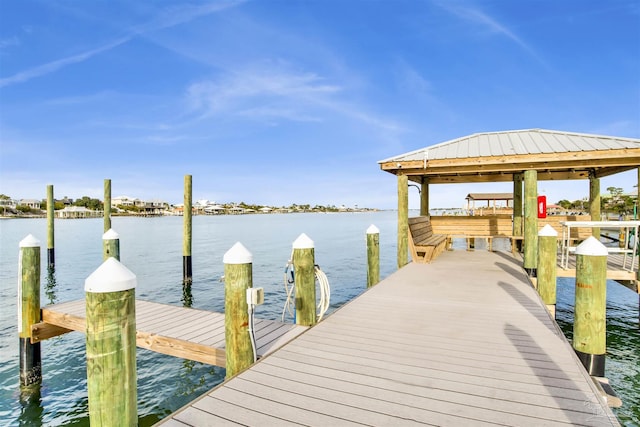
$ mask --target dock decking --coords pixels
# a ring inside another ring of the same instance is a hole
[[[225,366],[225,335],[224,314],[139,300],[136,300],[136,338],[137,346],[161,353],[223,367]],[[73,330],[85,333],[85,310],[86,304],[84,299],[43,307],[41,326],[35,325],[36,329],[46,329],[50,324],[65,331]],[[278,348],[307,329],[307,327],[267,320],[255,319],[255,331],[258,356],[263,356]],[[40,336],[36,331],[35,337]],[[46,334],[42,339],[47,338]]]
[[[558,426],[565,425],[614,426],[619,424],[592,381],[523,273],[520,260],[505,252],[444,252],[435,263],[427,264],[409,264],[292,341],[161,422],[165,426],[251,425],[471,425]]]

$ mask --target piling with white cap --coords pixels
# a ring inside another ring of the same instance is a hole
[[[32,386],[39,388],[42,379],[41,364],[41,350],[39,342],[31,343],[31,325],[41,322],[40,301],[40,274],[41,268],[40,241],[30,234],[19,243],[19,256],[18,297],[18,323],[20,367],[20,387]]]
[[[249,327],[248,307],[246,297],[246,290],[252,287],[252,267],[253,255],[238,241],[234,246],[223,255],[224,269],[225,295],[225,328],[226,378],[230,378],[247,368],[253,363],[253,352]]]
[[[550,313],[555,317],[555,312],[557,296],[556,287],[557,269],[557,239],[558,233],[553,227],[548,224],[542,228],[538,234],[538,250],[537,273],[537,290]]]
[[[573,339],[573,348],[590,375],[594,376],[603,377],[605,372],[606,342],[606,282],[607,248],[592,235],[576,248],[576,267],[575,300]]]
[[[312,326],[317,322],[316,305],[315,264],[314,242],[306,234],[302,233],[293,243],[293,261],[295,288],[296,323],[305,326]]]
[[[367,242],[367,287],[371,287],[379,282],[380,278],[380,263],[379,240],[379,229],[373,224],[366,230]]]
[[[108,259],[109,257],[113,257],[119,261],[120,260],[119,234],[112,229],[110,229],[102,235],[103,244],[103,261]]]
[[[135,275],[114,257],[110,257],[85,280],[86,304],[86,349],[89,416],[91,426],[136,426],[138,422],[137,411],[135,290],[138,281]]]
[[[104,200],[103,205],[104,225],[103,229],[105,233],[111,229],[111,179],[104,179]]]

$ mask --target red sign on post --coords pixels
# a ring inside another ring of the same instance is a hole
[[[546,213],[546,196],[542,195],[537,197],[537,202],[538,208],[537,212],[538,214],[538,218],[546,218],[547,214]]]

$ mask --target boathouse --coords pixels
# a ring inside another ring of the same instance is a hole
[[[600,205],[600,178],[634,169],[638,169],[638,177],[640,182],[640,139],[627,138],[538,129],[477,133],[437,144],[379,161],[381,169],[397,176],[398,194],[398,246],[397,259],[399,268],[408,263],[408,233],[409,229],[408,212],[408,181],[421,185],[420,216],[429,216],[429,186],[446,183],[513,182],[513,215],[511,235],[512,243],[519,245],[520,240],[524,240],[524,269],[535,272],[538,228],[537,209],[537,182],[541,180],[588,180],[590,220],[597,221],[601,220]],[[433,233],[438,231],[434,223]]]

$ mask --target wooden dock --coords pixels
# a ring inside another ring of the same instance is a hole
[[[136,346],[160,353],[223,367],[225,366],[225,327],[224,314],[196,309],[144,301],[136,300]],[[73,330],[85,333],[85,300],[79,300],[43,307],[42,312],[42,323],[33,326],[35,342]],[[305,331],[307,327],[267,320],[255,319],[255,331],[258,356],[265,356]]]
[[[241,425],[412,425],[615,426],[620,425],[581,363],[522,272],[521,261],[508,252],[456,251],[444,253],[432,264],[409,264],[278,350],[263,358],[247,370],[222,384],[159,423],[169,426]]]

